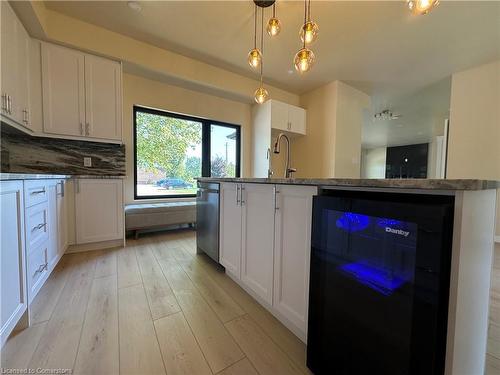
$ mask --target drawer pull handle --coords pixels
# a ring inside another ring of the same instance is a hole
[[[29,194],[34,195],[43,194],[45,193],[45,189],[41,189],[43,190],[33,191]]]
[[[41,223],[33,227],[31,231],[33,232],[40,229],[45,227],[46,225],[46,223]]]
[[[38,273],[42,273],[43,271],[48,269],[48,262],[44,263],[46,264],[41,264],[35,272],[34,271],[33,277],[35,277]]]

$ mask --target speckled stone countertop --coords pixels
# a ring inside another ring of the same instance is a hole
[[[111,176],[89,175],[73,175],[51,174],[40,174],[18,173],[0,173],[0,180],[33,180],[56,179],[122,179],[126,176]]]
[[[343,187],[381,188],[402,189],[443,190],[449,191],[458,190],[483,190],[500,188],[500,181],[494,181],[471,179],[309,179],[259,178],[212,178],[204,177],[197,180],[201,182],[226,182],[249,183],[277,184],[298,185],[308,185],[322,187],[336,186]]]

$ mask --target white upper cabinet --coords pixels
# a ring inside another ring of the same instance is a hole
[[[77,244],[105,241],[118,239],[122,239],[124,235],[123,228],[123,217],[124,213],[123,208],[122,179],[79,179],[75,181],[76,187],[75,201],[76,223],[76,240]]]
[[[17,25],[17,62],[18,66],[17,87],[17,96],[14,102],[17,117],[17,121],[26,127],[30,128],[30,72],[29,68],[30,50],[30,37],[20,22],[18,20]]]
[[[242,221],[241,282],[248,288],[270,305],[272,304],[273,281],[273,252],[274,230],[274,203],[273,186],[265,184],[243,184],[241,189]]]
[[[29,88],[30,84],[29,77],[29,58],[30,40],[29,36],[7,1],[1,1],[1,77],[2,81],[1,94],[1,112],[3,116],[25,127],[30,128],[30,107]]]
[[[288,127],[289,125],[288,131],[299,134],[306,135],[306,110],[302,108],[290,105],[288,108]]]
[[[15,96],[16,88],[17,64],[16,65],[17,55],[16,30],[16,18],[12,9],[7,1],[0,2],[1,8],[1,79],[1,105],[2,115],[12,119],[14,115],[10,109],[9,97]]]
[[[106,141],[121,140],[122,132],[122,122],[121,67],[120,63],[48,43],[42,43],[42,73],[44,132],[59,135],[74,136]]]
[[[225,267],[227,272],[239,279],[240,275],[241,249],[242,225],[242,213],[240,197],[241,185],[233,183],[222,183],[220,186],[220,218],[221,222],[220,229],[220,241],[219,262]]]
[[[289,119],[288,115],[289,109],[289,105],[285,103],[274,100],[270,100],[264,105],[268,105],[270,107],[271,117],[271,128],[285,131],[289,131]]]
[[[84,125],[85,119],[84,63],[84,55],[79,52],[66,48],[50,44],[43,43],[41,52],[42,54],[42,84],[43,100],[44,132],[53,134],[77,136],[85,136],[85,131]]]
[[[305,109],[285,103],[275,100],[270,100],[263,105],[269,107],[270,115],[270,128],[285,131],[289,133],[300,135],[306,135],[306,113]]]
[[[121,67],[119,63],[106,59],[86,54],[85,57],[85,82],[86,104],[86,126],[88,129],[88,136],[105,139],[121,139],[121,134],[122,130],[121,123],[122,111],[121,100],[122,96],[121,85]]]

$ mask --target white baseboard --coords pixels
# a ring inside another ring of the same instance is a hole
[[[99,250],[112,248],[119,247],[124,247],[124,239],[118,239],[116,240],[102,241],[100,242],[83,244],[75,245],[69,245],[65,253],[67,254],[72,253]]]

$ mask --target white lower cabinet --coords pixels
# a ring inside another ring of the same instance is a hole
[[[219,258],[219,262],[225,267],[227,271],[238,279],[240,278],[241,246],[242,236],[242,220],[241,216],[242,210],[240,203],[240,184],[230,183],[221,183],[220,188],[220,235]]]
[[[62,257],[68,246],[68,218],[67,209],[66,184],[66,180],[60,180],[56,186],[56,200],[57,222],[57,246],[58,258]]]
[[[35,247],[28,250],[27,272],[28,292],[28,302],[31,303],[38,293],[50,274],[51,270],[49,267],[50,257],[50,241],[45,241]]]
[[[309,289],[309,278],[311,243],[312,198],[317,192],[317,187],[282,185],[276,185],[276,202],[274,256],[274,283],[273,306],[282,317],[292,324],[292,330],[300,335],[305,341],[307,330],[307,324]]]
[[[261,184],[243,184],[241,188],[242,224],[241,271],[241,280],[243,284],[266,302],[272,305],[273,279],[273,248],[274,226],[274,204],[273,185]]]
[[[81,244],[113,240],[122,239],[124,235],[123,221],[123,188],[121,179],[78,179],[74,181],[76,185],[75,202],[76,222],[76,243]]]
[[[0,321],[1,323],[0,334],[1,341],[0,346],[2,346],[26,310],[28,305],[27,289],[26,284],[26,257],[24,237],[24,206],[23,181],[0,181],[0,212],[1,216],[0,227],[0,282],[1,294]]]
[[[49,269],[53,269],[66,250],[67,244],[66,221],[67,223],[66,207],[64,190],[65,180],[52,180],[47,183],[48,199],[49,221],[49,251],[48,253]]]
[[[263,302],[265,307],[302,340],[306,341],[309,286],[310,242],[312,213],[312,198],[317,192],[317,187],[286,185],[221,183],[220,251],[220,262],[226,270],[241,286]]]
[[[64,188],[65,180],[49,179],[51,180],[33,180],[24,182],[25,208],[25,228],[27,263],[28,303],[31,303],[57,264],[66,249],[66,225],[67,217],[64,209],[65,205]],[[64,241],[59,240],[63,237]]]

